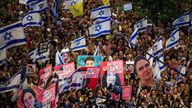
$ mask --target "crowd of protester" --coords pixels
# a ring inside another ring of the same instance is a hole
[[[118,10],[116,4],[125,2],[114,0],[110,0],[112,15],[111,34],[101,36],[97,38],[89,38],[88,27],[92,24],[92,20],[90,17],[90,10],[99,6],[103,5],[102,0],[84,0],[84,15],[82,16],[74,17],[69,11],[65,11],[62,6],[59,14],[60,18],[60,26],[55,26],[54,20],[51,18],[50,9],[40,14],[44,23],[42,27],[29,27],[25,28],[25,33],[27,40],[27,44],[25,45],[14,47],[7,50],[7,61],[0,69],[0,82],[2,84],[12,76],[14,75],[17,69],[21,66],[27,66],[27,64],[32,64],[32,60],[29,59],[28,53],[36,49],[41,41],[46,39],[50,44],[50,59],[46,62],[42,64],[37,64],[37,71],[36,75],[30,76],[28,78],[28,86],[34,86],[38,84],[38,77],[39,79],[38,71],[50,63],[55,65],[55,48],[57,47],[60,51],[66,46],[70,49],[70,42],[75,39],[81,36],[86,36],[88,49],[74,52],[70,52],[70,58],[69,62],[77,62],[77,55],[93,55],[99,42],[102,44],[98,54],[103,56],[105,61],[117,60],[132,61],[138,55],[145,55],[147,50],[151,47],[159,36],[163,36],[163,44],[165,47],[165,42],[169,37],[172,31],[171,27],[172,22],[156,20],[150,29],[139,34],[139,38],[137,43],[137,47],[133,49],[129,48],[127,40],[134,31],[133,27],[134,23],[142,18],[136,11],[125,12]],[[190,108],[192,99],[192,39],[191,34],[188,33],[187,28],[183,27],[180,31],[180,44],[169,50],[164,50],[165,64],[177,69],[180,70],[183,65],[187,66],[185,74],[181,74],[167,67],[161,74],[162,78],[155,83],[155,87],[151,89],[147,87],[141,89],[139,94],[137,94],[139,84],[137,76],[129,70],[125,70],[125,85],[132,85],[132,98],[129,100],[118,100],[109,98],[111,95],[109,90],[102,86],[98,83],[96,89],[92,90],[85,88],[78,90],[73,90],[65,92],[59,95],[59,99],[57,105],[61,108],[83,108],[87,107],[92,108],[92,107],[109,108],[131,108],[135,107],[150,108]],[[2,27],[20,20],[25,15],[26,11],[25,6],[18,3],[17,1],[13,3],[8,3],[5,5],[7,13],[5,16],[1,16],[0,21],[0,27]],[[2,100],[0,101],[6,103],[6,107],[9,108],[14,103],[9,101],[10,93],[5,93],[0,96]],[[133,2],[133,6],[137,6],[137,2]],[[51,8],[51,1],[49,0],[49,5]]]

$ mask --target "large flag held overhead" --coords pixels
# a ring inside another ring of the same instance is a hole
[[[80,50],[85,49],[87,48],[86,43],[86,38],[84,37],[79,37],[81,38],[75,39],[75,40],[71,42],[71,49],[72,51],[76,51]]]
[[[57,66],[63,64],[64,64],[64,62],[62,58],[60,53],[56,47],[56,51],[55,64]]]
[[[26,39],[23,28],[21,21],[14,23],[10,25],[0,28],[0,51],[1,51],[5,48],[7,49],[11,47],[21,45],[26,44]]]
[[[144,17],[144,18],[134,24],[134,29],[138,28],[138,31],[141,32],[145,31],[147,27],[147,17]]]
[[[95,20],[103,20],[109,18],[111,18],[111,11],[110,6],[101,6],[95,9],[92,9],[91,12],[91,16],[90,17]]]
[[[31,11],[33,12],[28,12],[22,20],[23,27],[26,28],[24,27],[35,26],[41,26],[41,22],[42,24],[40,14],[39,12]]]
[[[166,42],[166,49],[168,49],[172,48],[177,45],[179,44],[179,29],[178,28],[176,29],[172,32],[171,36]]]
[[[93,25],[89,27],[89,35],[90,33],[91,38],[95,38],[105,34],[110,34],[110,19],[106,19],[108,20],[104,20],[95,24],[93,24]]]
[[[147,60],[149,60],[150,64],[151,67],[153,64],[153,57],[150,55],[153,55],[153,49],[151,47],[147,52],[146,57]]]
[[[190,22],[190,12],[189,11],[185,13],[174,20],[173,23],[172,23],[175,28],[181,27],[184,26],[189,26]]]
[[[131,36],[129,40],[129,44],[128,42],[130,48],[135,48],[136,42],[137,44],[138,31],[139,29],[137,27]]]
[[[162,43],[162,36],[160,36],[156,41],[152,47],[153,51],[153,56],[156,56],[154,57],[158,56],[159,53],[162,52],[163,48]]]
[[[49,60],[50,50],[49,49],[45,52],[41,54],[38,54],[38,49],[36,49],[32,51],[28,54],[31,60],[32,58],[33,62],[40,62],[38,63],[44,62],[48,60]]]
[[[7,58],[6,52],[6,48],[4,48],[4,49],[0,51],[0,65],[4,64],[4,63]]]
[[[26,5],[28,10],[33,11],[43,12],[44,11],[48,9],[48,7],[47,0],[38,0],[36,1],[32,1],[28,4]]]
[[[83,15],[83,3],[84,2],[80,1],[78,2],[74,5],[69,8],[69,9],[73,15],[75,17]]]

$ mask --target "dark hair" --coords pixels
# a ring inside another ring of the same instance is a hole
[[[139,60],[146,60],[149,64],[149,61],[142,55],[137,55],[139,56],[135,57],[134,62],[134,73],[137,74],[136,65]]]
[[[85,63],[90,60],[93,61],[94,61],[94,57],[89,57],[91,56],[87,57],[86,56]]]
[[[32,90],[34,89],[29,88],[25,89],[24,89],[22,93],[22,103],[24,103],[23,99],[25,94],[27,93],[31,93],[35,99],[36,95],[34,91]]]

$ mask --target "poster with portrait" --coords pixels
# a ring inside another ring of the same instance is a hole
[[[134,61],[126,61],[125,67],[125,71],[129,73],[129,74],[132,73],[133,73],[134,63]]]
[[[27,75],[32,75],[36,74],[36,64],[27,64]]]
[[[49,65],[44,68],[40,70],[40,80],[39,84],[42,88],[43,87],[46,85],[47,81],[47,80],[52,74],[52,65]]]
[[[38,87],[39,86],[33,86],[33,88],[21,89],[18,90],[18,97],[17,104],[17,108],[31,108],[33,107],[38,108],[42,108],[42,101],[43,93],[43,89]]]
[[[100,66],[100,64],[103,60],[103,57],[101,56],[94,56],[84,55],[80,55],[79,57],[78,55],[77,62],[77,66],[78,68],[84,66],[90,66],[88,67],[93,66]]]
[[[107,87],[111,86],[109,85],[115,86],[113,85],[121,86],[119,85],[124,85],[124,71],[123,60],[115,60],[117,61],[101,62],[101,85]]]
[[[126,100],[127,99],[131,100],[129,99],[131,99],[132,90],[132,86],[130,85],[126,86],[123,86],[122,89],[122,99]]]
[[[54,83],[53,85],[43,91],[42,106],[48,108],[46,107],[51,108],[55,108],[56,104],[56,86]]]

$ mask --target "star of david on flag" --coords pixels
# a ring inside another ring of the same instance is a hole
[[[77,39],[75,39],[75,40],[71,42],[71,47],[72,51],[76,51],[80,50],[85,49],[87,48],[86,43],[86,38],[85,37],[81,37]]]
[[[171,36],[166,42],[166,49],[168,49],[172,48],[177,45],[179,44],[179,29],[178,28],[176,29],[172,32]]]
[[[37,11],[31,11],[33,12],[28,12],[24,17],[22,20],[23,27],[25,28],[31,26],[37,26],[37,27],[41,26],[42,23],[40,13]]]
[[[26,44],[26,39],[23,28],[22,24],[19,20],[19,22],[14,23],[4,27],[0,28],[0,51],[1,51],[5,48],[7,49],[11,47],[21,45]]]
[[[103,21],[102,21],[92,25],[92,26],[89,27],[89,35],[90,33],[91,38],[95,38],[101,36],[101,35],[110,34],[110,19],[108,19]]]
[[[174,25],[172,26],[176,28],[184,26],[189,26],[190,20],[190,12],[189,11],[185,13],[184,14],[179,16],[179,17],[174,20],[172,24]]]
[[[95,9],[91,9],[91,16],[90,17],[94,20],[103,20],[109,18],[111,18],[111,11],[110,6],[101,6]]]

